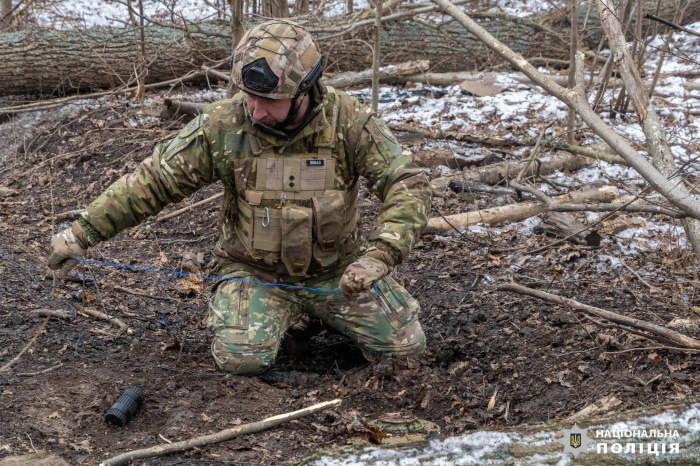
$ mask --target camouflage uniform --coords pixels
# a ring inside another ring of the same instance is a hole
[[[364,254],[372,255],[392,267],[404,260],[428,221],[431,191],[426,175],[413,163],[411,153],[401,147],[383,122],[367,107],[345,93],[324,86],[319,80],[309,95],[311,109],[301,129],[292,136],[274,130],[252,119],[242,94],[210,105],[171,141],[160,145],[133,173],[118,180],[87,208],[79,222],[92,246],[161,211],[167,204],[182,200],[203,186],[221,180],[226,191],[219,219],[219,239],[214,251],[220,266],[220,276],[256,281],[338,290],[338,280],[346,267]],[[303,313],[318,317],[355,341],[369,360],[381,354],[418,355],[425,349],[425,337],[417,318],[419,306],[409,293],[388,276],[371,289],[346,300],[341,294],[262,285],[239,281],[221,281],[216,285],[210,308],[209,324],[214,331],[212,351],[221,369],[238,373],[257,372],[273,362],[290,320]],[[383,202],[367,244],[361,235],[357,205],[359,175],[367,179],[370,190]]]

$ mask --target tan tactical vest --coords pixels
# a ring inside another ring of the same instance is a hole
[[[247,180],[245,198],[239,195],[236,200],[237,211],[236,232],[248,253],[256,259],[263,259],[269,266],[281,260],[291,276],[305,276],[313,258],[323,267],[332,266],[338,259],[338,249],[351,239],[359,218],[357,206],[358,184],[347,192],[342,178],[336,169],[336,117],[333,125],[316,134],[315,153],[280,153],[280,148],[260,148],[257,138],[250,136],[254,156],[252,173],[256,174],[254,179]]]

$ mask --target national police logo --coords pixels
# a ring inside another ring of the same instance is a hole
[[[563,436],[559,442],[563,443],[565,452],[569,452],[575,457],[582,452],[586,450],[588,446],[595,443],[592,439],[588,438],[586,430],[580,428],[575,424],[573,428],[563,430]]]

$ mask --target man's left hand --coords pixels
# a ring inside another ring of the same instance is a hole
[[[391,270],[389,266],[382,261],[373,257],[368,256],[364,256],[359,259],[348,266],[345,271],[340,281],[339,287],[346,299],[351,299],[353,294],[359,293],[370,288],[374,283],[388,275]]]

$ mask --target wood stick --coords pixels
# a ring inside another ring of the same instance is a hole
[[[373,53],[372,80],[371,108],[376,112],[378,109],[379,87],[379,69],[381,48],[380,50],[381,35],[382,1],[383,0],[377,0],[377,4],[375,17],[374,34],[374,43],[372,53]]]
[[[223,441],[239,436],[262,431],[283,423],[323,411],[341,405],[341,399],[337,399],[321,403],[297,411],[271,417],[263,420],[224,430],[213,434],[197,437],[183,441],[159,445],[149,448],[131,451],[103,461],[99,466],[119,466],[138,459],[148,458],[188,450]]]
[[[378,72],[378,79],[381,81],[392,81],[411,74],[424,72],[429,69],[429,60],[420,60],[405,62],[380,68]],[[374,73],[373,68],[369,68],[359,72],[345,72],[339,73],[331,77],[324,77],[322,82],[326,85],[338,89],[361,84],[366,84],[372,82]]]
[[[629,266],[620,258],[620,263],[637,278],[639,279],[641,283],[642,283],[649,288],[651,292],[656,292],[660,291],[660,289],[656,287],[653,286],[643,279],[634,269]]]
[[[223,197],[224,193],[222,192],[215,195],[193,204],[184,208],[163,216],[158,217],[156,221],[159,222],[165,221],[183,214],[191,210],[196,207],[202,206],[222,197]]]
[[[165,99],[164,102],[166,108],[159,115],[161,119],[173,119],[184,115],[193,117],[202,113],[205,107],[210,104],[206,103],[188,102],[177,100]]]
[[[203,65],[201,69],[207,73],[209,75],[226,82],[230,82],[232,78],[228,75],[217,70],[208,67]]]
[[[90,309],[83,308],[79,311],[90,316],[105,320],[110,322],[117,326],[121,330],[125,329],[127,326],[124,322],[117,318],[109,316],[102,312]]]
[[[55,216],[56,220],[74,220],[78,219],[85,210],[83,209],[77,209],[75,210],[71,210],[60,213]]]
[[[17,373],[16,375],[20,377],[27,377],[34,376],[49,372],[54,370],[63,366],[63,363],[59,363],[58,365],[39,371],[35,372],[23,373]]]
[[[36,310],[32,312],[32,314],[38,316],[42,317],[51,316],[66,320],[71,320],[72,316],[66,312],[58,310],[39,309],[41,310]]]
[[[51,317],[51,314],[48,314],[33,337],[22,349],[14,358],[0,368],[0,372],[7,370],[12,365],[21,358],[21,357],[34,343],[38,338],[41,333],[44,329],[48,322]]]
[[[599,308],[581,303],[577,301],[554,294],[530,288],[513,283],[500,284],[497,288],[498,291],[508,291],[537,298],[549,302],[562,305],[618,324],[642,330],[671,341],[683,347],[696,350],[700,349],[700,341],[694,339],[681,334],[673,330],[635,318],[629,317]]]

